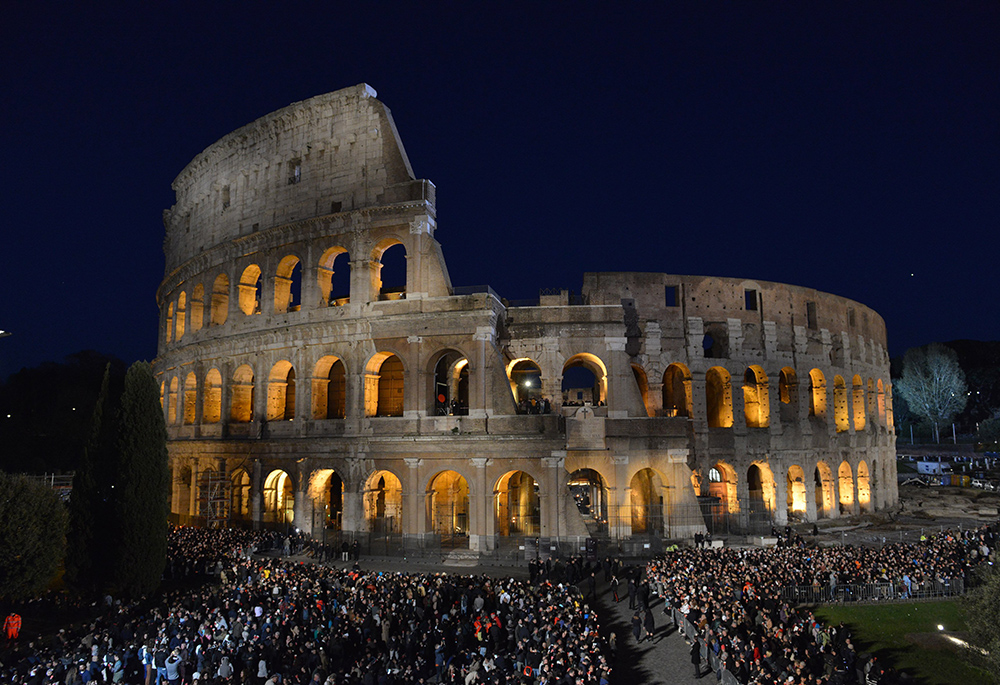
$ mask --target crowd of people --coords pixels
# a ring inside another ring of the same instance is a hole
[[[678,549],[646,566],[645,575],[654,592],[665,598],[666,608],[678,611],[696,634],[687,638],[706,643],[720,665],[743,683],[762,685],[809,685],[823,683],[855,683],[859,666],[872,681],[879,681],[883,666],[874,658],[861,664],[849,630],[843,626],[825,626],[807,609],[782,600],[782,589],[789,586],[886,582],[899,587],[902,598],[927,584],[967,580],[977,566],[994,558],[997,531],[991,526],[958,532],[947,531],[915,544],[892,544],[877,548],[850,546],[819,548],[790,543],[776,548]],[[691,659],[700,672],[701,657],[693,645]]]
[[[30,685],[82,685],[120,682],[133,685],[387,685],[399,683],[486,684],[524,683],[607,684],[610,670],[595,614],[574,586],[540,578],[534,583],[477,576],[364,572],[356,564],[338,568],[286,559],[284,540],[267,533],[180,528],[170,534],[168,571],[181,580],[200,574],[218,575],[219,583],[194,584],[165,593],[154,601],[123,603],[108,599],[105,614],[78,630],[61,630],[51,640],[30,642],[8,652],[2,667],[3,682]],[[275,548],[274,557],[256,554],[264,548]]]

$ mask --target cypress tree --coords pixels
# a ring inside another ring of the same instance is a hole
[[[21,475],[13,475],[0,472],[0,600],[18,600],[30,598],[43,591],[55,576],[64,557],[67,520],[66,507],[50,487]]]
[[[112,591],[129,596],[138,596],[152,591],[158,586],[166,560],[169,477],[166,446],[167,434],[159,398],[159,392],[150,364],[146,362],[136,362],[127,371],[117,423],[117,477],[113,501],[119,543],[111,549],[113,579],[111,585]]]

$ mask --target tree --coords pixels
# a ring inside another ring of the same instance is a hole
[[[992,446],[996,449],[996,443],[1000,442],[1000,411],[996,415],[983,421],[979,426],[977,433],[977,440],[984,446]]]
[[[911,348],[904,356],[902,376],[894,384],[895,390],[903,396],[912,412],[931,421],[936,442],[940,442],[940,426],[945,425],[964,408],[967,400],[967,393],[964,373],[959,365],[956,353],[949,348],[936,343],[924,348]]]
[[[33,597],[43,591],[57,574],[64,557],[67,516],[66,508],[52,489],[39,482],[22,475],[14,475],[0,472],[0,600],[19,600]]]
[[[994,566],[984,566],[980,572],[979,585],[962,598],[962,605],[965,610],[965,616],[971,644],[980,649],[969,651],[978,665],[984,666],[996,679],[1000,680],[1000,623],[996,619],[1000,612],[1000,571]]]
[[[166,562],[169,479],[166,442],[167,433],[159,399],[159,391],[149,362],[136,362],[127,371],[117,424],[118,428],[117,450],[118,474],[113,503],[121,543],[113,549],[113,590],[128,596],[138,596],[154,590],[158,585]]]

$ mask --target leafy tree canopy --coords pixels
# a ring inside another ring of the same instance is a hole
[[[68,515],[65,506],[52,489],[39,482],[22,475],[14,475],[0,472],[0,598],[7,600],[23,600],[37,595],[43,591],[57,574],[64,556]]]

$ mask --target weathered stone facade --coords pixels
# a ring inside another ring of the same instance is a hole
[[[505,536],[564,537],[590,535],[684,537],[722,517],[742,525],[757,517],[783,524],[791,517],[809,520],[892,506],[897,500],[886,333],[882,318],[862,304],[813,290],[762,281],[640,273],[586,273],[581,295],[544,294],[528,307],[506,302],[487,288],[453,288],[436,236],[435,189],[430,181],[415,179],[390,114],[369,86],[363,84],[291,105],[233,132],[197,156],[172,184],[178,201],[164,213],[166,274],[158,292],[161,317],[157,373],[161,382],[173,477],[172,510],[176,515],[287,524],[315,533],[324,523],[344,530],[397,533],[406,538],[465,535],[472,549],[489,549]],[[384,284],[390,251],[405,252],[405,287]]]

